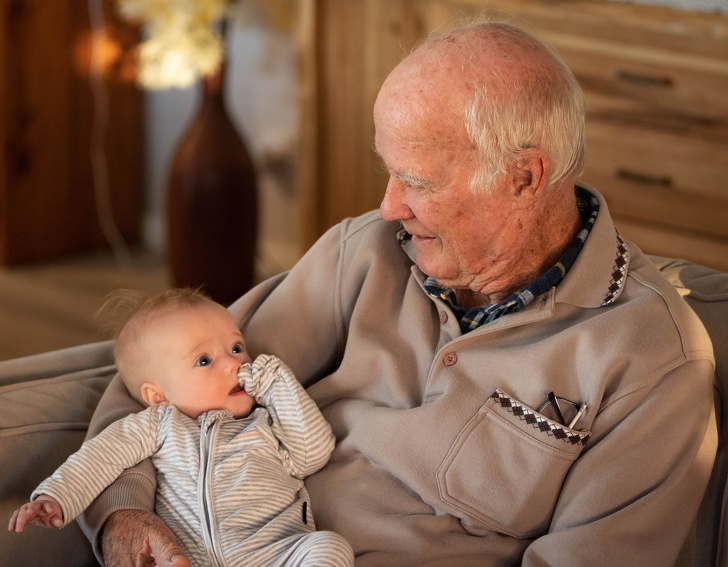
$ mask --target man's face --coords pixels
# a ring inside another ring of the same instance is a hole
[[[400,221],[411,236],[416,250],[416,263],[421,270],[449,287],[468,288],[479,291],[497,290],[508,277],[515,253],[514,243],[519,225],[519,215],[509,190],[508,175],[500,177],[488,194],[473,192],[470,187],[470,179],[478,163],[477,150],[467,137],[462,110],[454,107],[452,94],[439,94],[442,89],[423,87],[420,74],[395,71],[383,87],[374,108],[375,148],[391,176],[380,209],[383,219]]]

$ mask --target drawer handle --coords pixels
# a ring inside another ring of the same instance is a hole
[[[617,177],[627,181],[639,183],[645,185],[664,187],[672,187],[672,178],[665,176],[657,176],[636,172],[626,169],[619,168],[616,173]]]
[[[617,70],[617,78],[622,81],[638,85],[659,87],[668,88],[673,87],[674,82],[671,76],[663,76],[649,75],[626,70]]]

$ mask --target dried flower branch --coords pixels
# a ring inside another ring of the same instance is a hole
[[[220,64],[224,55],[223,39],[221,35],[221,23],[227,17],[231,2],[227,0],[116,0],[119,12],[127,20],[142,24],[144,39],[140,46],[138,82],[144,87],[153,89],[184,88],[194,83],[198,78],[215,72]]]
[[[139,47],[139,68],[138,81],[143,87],[152,89],[185,88],[194,83],[201,77],[214,73],[225,57],[224,30],[228,21],[244,24],[256,19],[271,22],[282,28],[288,26],[291,7],[291,0],[114,0],[121,16],[128,21],[141,24],[144,38]]]

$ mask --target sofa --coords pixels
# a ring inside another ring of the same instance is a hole
[[[90,418],[99,399],[115,372],[111,352],[112,344],[106,341],[0,363],[0,519],[7,521],[14,510],[24,502],[39,482],[51,473],[82,443]],[[716,357],[716,411],[718,418],[718,452],[710,482],[698,515],[678,561],[679,566],[704,567],[715,565],[728,566],[728,550],[723,550],[728,528],[724,525],[728,452],[728,421],[720,418],[728,413],[728,394],[723,394],[728,381],[728,274],[680,260],[651,256],[653,262],[701,318],[713,341]],[[88,567],[98,565],[88,542],[77,524],[73,523],[62,530],[30,529],[21,536],[0,529],[0,565],[4,567]]]

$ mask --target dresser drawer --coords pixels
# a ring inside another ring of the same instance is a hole
[[[646,46],[636,49],[604,41],[598,41],[564,35],[551,37],[556,46],[577,77],[585,91],[588,111],[591,115],[609,115],[631,121],[647,123],[683,130],[700,131],[728,139],[728,40],[727,38],[725,59],[678,54],[652,49]]]
[[[605,195],[610,210],[617,215],[626,215],[652,222],[722,237],[728,237],[728,192],[725,181],[725,173],[728,169],[728,144],[705,139],[698,136],[677,135],[667,131],[625,125],[621,122],[592,118],[587,122],[587,158],[584,179]]]

